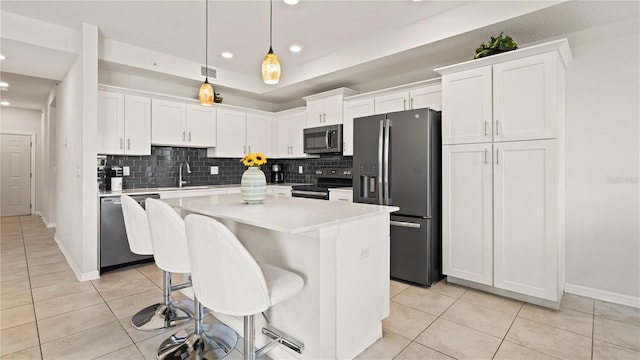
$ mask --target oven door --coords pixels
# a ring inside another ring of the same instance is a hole
[[[318,191],[298,190],[293,189],[291,192],[291,196],[293,197],[308,198],[314,199],[329,200],[329,192]]]

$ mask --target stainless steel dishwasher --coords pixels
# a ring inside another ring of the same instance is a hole
[[[120,196],[110,196],[108,197],[102,197],[100,201],[100,237],[99,246],[100,252],[99,256],[100,268],[100,273],[139,263],[148,262],[153,261],[153,256],[148,255],[139,255],[135,254],[130,251],[122,212]],[[136,195],[131,197],[144,207],[147,198],[160,199],[159,194],[146,194],[144,195]]]

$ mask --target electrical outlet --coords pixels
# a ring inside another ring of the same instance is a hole
[[[303,174],[303,167],[304,166],[300,165],[298,170],[299,174]]]
[[[210,169],[210,174],[213,175],[218,175],[219,173],[219,171],[218,166],[211,166]]]
[[[124,166],[123,169],[123,176],[130,176],[130,168],[128,166]]]

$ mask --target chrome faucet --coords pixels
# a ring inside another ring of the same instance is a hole
[[[191,174],[190,166],[188,162],[186,161],[185,161],[181,163],[180,162],[179,173],[178,187],[181,188],[183,185],[188,183],[188,181],[184,180],[183,177],[182,169],[183,165],[186,165],[186,170],[188,174]]]

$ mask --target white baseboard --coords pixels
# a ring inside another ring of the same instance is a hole
[[[54,240],[57,244],[75,275],[78,280],[82,282],[85,281],[99,279],[99,271],[96,270],[84,273],[80,271],[80,270],[68,251],[63,244],[63,243],[58,236],[57,232],[54,236]]]
[[[41,218],[41,219],[47,228],[54,228],[56,227],[56,223],[52,223],[48,221],[48,220],[40,211],[36,211],[36,215],[37,213]]]
[[[640,298],[607,291],[566,283],[565,283],[564,287],[564,291],[571,294],[583,296],[605,301],[624,305],[636,308],[640,308]]]

